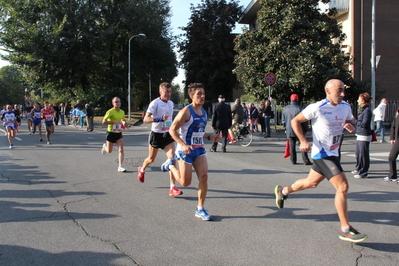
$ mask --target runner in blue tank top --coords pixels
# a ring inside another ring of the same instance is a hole
[[[221,136],[217,135],[212,135],[205,132],[207,121],[207,116],[205,111],[202,107],[205,101],[205,92],[202,83],[193,83],[188,86],[188,93],[193,102],[181,110],[174,120],[170,128],[169,133],[177,143],[176,154],[175,158],[177,159],[179,165],[179,169],[176,168],[172,159],[166,162],[161,166],[162,171],[171,171],[178,182],[183,186],[190,186],[192,179],[192,167],[194,167],[198,177],[199,182],[198,189],[198,205],[194,216],[206,221],[211,220],[211,216],[204,207],[204,204],[208,188],[208,165],[206,157],[206,152],[204,146],[204,138],[210,141],[217,142]]]

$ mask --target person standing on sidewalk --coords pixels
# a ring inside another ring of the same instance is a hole
[[[399,183],[398,179],[397,178],[397,167],[396,160],[399,154],[399,141],[397,141],[399,137],[399,107],[396,111],[396,115],[393,122],[392,123],[390,133],[390,141],[392,145],[391,150],[388,157],[389,165],[389,176],[385,177],[383,181],[394,181]]]
[[[265,103],[265,109],[264,118],[266,134],[266,137],[271,137],[271,134],[270,121],[272,118],[272,113],[271,102],[270,100],[266,100]]]
[[[122,132],[123,129],[129,127],[125,119],[125,112],[121,108],[121,100],[117,97],[113,97],[112,102],[113,108],[109,109],[106,113],[102,121],[102,124],[107,125],[107,132],[106,143],[104,143],[101,150],[101,154],[112,153],[113,146],[114,142],[118,148],[118,167],[117,172],[126,172],[126,169],[122,165],[124,158],[124,144]]]
[[[193,166],[199,180],[198,189],[198,204],[195,213],[195,217],[200,218],[205,221],[211,220],[211,216],[204,207],[204,205],[208,189],[208,162],[206,156],[206,151],[204,147],[204,139],[215,142],[219,141],[220,135],[218,134],[211,135],[205,132],[207,121],[207,115],[203,107],[205,100],[205,92],[202,83],[193,83],[188,86],[188,92],[189,96],[192,100],[191,104],[183,108],[178,114],[174,120],[170,129],[170,134],[177,143],[176,153],[179,169],[174,166],[174,160],[170,160],[164,163],[161,168],[162,171],[172,171],[177,181],[184,186],[190,186],[192,179],[192,170]]]
[[[142,165],[138,167],[138,179],[142,184],[145,180],[145,169],[154,162],[160,148],[164,150],[168,160],[173,160],[175,151],[175,140],[169,135],[169,130],[172,123],[173,109],[174,103],[170,100],[172,93],[172,85],[166,82],[164,82],[159,85],[159,91],[160,97],[152,101],[149,105],[143,120],[144,123],[151,123],[151,131],[149,135],[148,156],[144,161]],[[171,171],[169,173],[170,187],[169,196],[176,196],[184,194],[175,185],[176,181]]]
[[[381,143],[385,143],[388,141],[385,141],[385,128],[383,124],[383,123],[385,119],[385,115],[387,100],[386,98],[383,98],[378,106],[373,110],[374,118],[374,122],[376,122],[376,127],[375,134],[380,133],[380,141]]]
[[[295,165],[297,163],[296,146],[296,142],[299,141],[291,125],[291,122],[294,117],[300,113],[303,109],[299,104],[299,97],[297,94],[293,94],[290,96],[291,104],[287,106],[283,109],[282,116],[282,122],[285,128],[286,135],[289,140],[290,152],[290,159],[291,163]],[[308,153],[304,151],[301,151],[303,163],[306,165],[312,165],[312,164],[308,157]],[[303,133],[306,134],[309,130],[308,126],[308,122],[302,122],[301,125]]]
[[[66,108],[62,102],[59,106],[60,116],[61,125],[64,126],[65,126],[65,122]]]
[[[90,106],[89,104],[85,104],[86,112],[86,130],[90,132],[92,132],[94,128],[94,114],[93,110]]]
[[[230,105],[226,104],[225,102],[225,98],[223,95],[219,95],[218,100],[219,103],[215,105],[213,112],[212,121],[212,129],[214,130],[214,134],[218,134],[222,133],[222,152],[226,152],[226,148],[228,137],[227,139],[229,129],[232,125],[232,118],[231,109]],[[210,150],[212,152],[216,152],[218,143],[214,142]]]
[[[335,205],[341,225],[339,236],[340,239],[345,241],[358,242],[364,241],[368,237],[356,230],[349,224],[347,206],[347,195],[349,184],[338,159],[339,148],[341,140],[343,129],[345,129],[351,133],[355,132],[354,122],[350,105],[342,101],[345,94],[344,84],[341,80],[335,79],[330,79],[325,86],[326,99],[309,105],[293,119],[291,123],[295,133],[300,141],[300,149],[307,152],[311,150],[314,162],[307,178],[298,180],[291,185],[286,187],[277,185],[274,190],[276,198],[276,204],[279,209],[282,209],[285,201],[290,193],[316,187],[322,181],[326,179],[333,185],[336,191],[335,196]],[[312,149],[303,132],[300,124],[307,121],[311,119],[312,125],[313,144]]]
[[[356,163],[355,170],[351,173],[355,175],[353,177],[359,179],[368,177],[368,172],[370,165],[370,153],[369,148],[372,137],[371,125],[372,113],[369,106],[370,100],[373,98],[366,92],[361,94],[360,94],[357,101],[359,106],[358,117],[356,121],[356,147],[355,151]]]

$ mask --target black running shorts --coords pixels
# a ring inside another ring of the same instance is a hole
[[[107,136],[106,140],[112,143],[116,143],[117,141],[118,140],[122,138],[123,138],[123,137],[122,133],[107,132]]]
[[[313,163],[312,169],[318,173],[324,176],[329,180],[334,176],[339,174],[343,172],[343,169],[340,164],[339,159],[340,158],[333,156],[314,160],[314,165]]]
[[[149,146],[150,144],[153,148],[162,149],[163,149],[170,144],[174,142],[174,139],[170,136],[169,132],[162,133],[158,133],[151,131],[150,135],[149,136]]]

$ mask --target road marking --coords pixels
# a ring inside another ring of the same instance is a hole
[[[14,137],[14,139],[21,141],[23,140],[17,137]],[[7,135],[5,131],[2,129],[0,129],[5,135]]]

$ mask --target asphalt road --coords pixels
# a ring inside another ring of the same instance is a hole
[[[161,150],[157,159],[147,170],[145,184],[137,182],[137,168],[147,155],[147,139],[150,125],[136,126],[124,132],[126,173],[117,172],[116,153],[101,155],[100,150],[105,138],[105,128],[97,128],[93,133],[72,127],[57,127],[50,146],[38,141],[38,134],[28,135],[24,123],[14,143],[15,149],[9,150],[5,136],[0,138],[0,265],[236,265],[399,265],[398,203],[399,199],[399,184],[381,181],[388,173],[387,157],[391,144],[372,144],[370,178],[360,180],[354,179],[350,173],[355,164],[354,151],[355,138],[347,137],[342,148],[342,163],[349,179],[349,217],[353,227],[370,236],[366,241],[356,244],[338,240],[339,223],[334,206],[334,189],[328,181],[323,181],[317,188],[291,194],[282,210],[277,210],[273,190],[276,185],[289,185],[297,179],[306,177],[310,167],[301,164],[291,165],[288,159],[283,158],[285,142],[278,138],[268,140],[257,138],[251,146],[245,148],[235,145],[229,145],[227,153],[208,153],[209,170],[209,189],[206,206],[213,217],[212,221],[206,222],[194,216],[197,198],[196,187],[198,183],[195,178],[191,186],[183,188],[183,196],[173,198],[168,196],[168,174],[160,172],[160,166],[166,158]],[[298,163],[302,159],[298,153]]]

